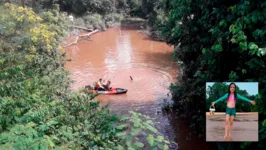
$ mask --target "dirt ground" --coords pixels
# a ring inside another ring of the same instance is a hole
[[[215,115],[210,117],[209,113],[206,113],[206,141],[225,141],[225,142],[232,141],[236,142],[237,141],[258,141],[258,113],[237,113],[233,124],[232,134],[231,137],[230,137],[225,140],[224,140],[225,124],[225,114],[226,113],[223,112],[219,113],[215,113]]]

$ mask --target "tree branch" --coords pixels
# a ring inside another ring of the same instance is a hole
[[[78,35],[75,40],[74,42],[70,43],[65,46],[61,46],[64,48],[70,46],[74,44],[78,44],[77,43],[79,39],[79,38],[88,37],[93,34],[100,31],[100,30],[97,29],[87,34],[83,35]]]

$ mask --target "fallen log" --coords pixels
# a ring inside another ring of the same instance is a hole
[[[100,30],[97,29],[87,34],[82,35],[78,35],[75,40],[74,42],[70,43],[65,46],[62,46],[62,48],[64,48],[70,46],[74,44],[78,44],[77,43],[79,39],[79,38],[88,37],[93,34],[100,31]]]

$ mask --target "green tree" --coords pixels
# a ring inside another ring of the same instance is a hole
[[[175,0],[170,2],[169,6],[164,8],[169,12],[168,21],[160,29],[168,43],[175,46],[175,51],[174,55],[180,65],[183,76],[179,76],[178,83],[171,85],[171,89],[175,105],[186,118],[188,120],[195,122],[197,127],[203,127],[197,129],[199,133],[205,133],[205,120],[200,118],[205,115],[202,111],[205,106],[205,82],[208,81],[216,82],[221,81],[255,81],[259,82],[260,87],[257,101],[260,121],[260,140],[258,144],[254,143],[241,145],[244,148],[254,147],[259,149],[264,147],[263,144],[266,139],[266,131],[263,122],[266,117],[266,103],[263,99],[266,94],[266,85],[265,87],[266,75],[265,63],[266,61],[265,48],[266,44],[264,35],[266,26],[265,18],[266,4],[264,0],[218,1],[205,0],[191,1],[187,1]]]
[[[63,26],[68,24],[67,15],[60,13],[58,8],[45,12],[41,13],[41,16],[35,14],[31,8],[26,8],[8,3],[0,6],[0,93],[0,150],[13,149],[17,150],[40,149],[141,149],[145,145],[135,136],[141,133],[145,138],[148,147],[155,148],[168,149],[169,142],[155,129],[150,117],[132,112],[129,118],[124,118],[120,119],[110,113],[107,107],[100,107],[98,102],[92,99],[96,96],[89,94],[88,90],[76,92],[69,90],[69,86],[71,82],[67,72],[63,67],[66,60],[64,51],[59,47],[59,39],[65,35],[66,28]]]

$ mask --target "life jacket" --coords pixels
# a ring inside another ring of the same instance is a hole
[[[104,87],[101,87],[101,85],[100,81],[96,83],[95,88],[95,89],[102,88]],[[103,86],[103,85],[102,84],[102,86]]]
[[[100,88],[100,86],[98,82],[95,82],[94,88],[96,89]]]

